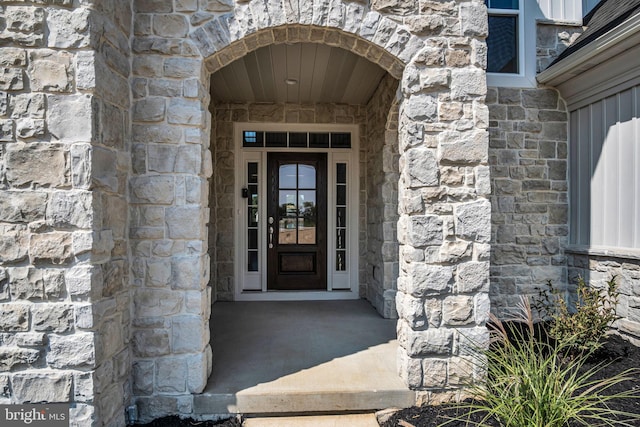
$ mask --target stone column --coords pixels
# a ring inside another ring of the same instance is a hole
[[[182,8],[190,8],[185,1],[173,9],[170,4],[166,10],[154,3],[139,2],[136,17],[136,35],[134,39],[132,127],[133,151],[133,175],[130,180],[131,238],[134,278],[133,387],[143,420],[166,414],[191,412],[191,393],[200,393],[204,388],[211,369],[211,350],[209,344],[209,324],[211,297],[209,282],[209,257],[207,253],[208,179],[211,175],[209,144],[210,114],[207,110],[209,98],[203,62],[189,40],[184,40],[190,25]]]
[[[458,399],[466,381],[475,377],[470,355],[475,346],[482,346],[489,342],[485,325],[489,312],[489,265],[491,225],[490,221],[488,149],[488,111],[484,103],[486,92],[485,72],[486,50],[483,40],[487,33],[486,10],[481,2],[474,2],[429,4],[422,12],[439,12],[423,19],[430,29],[448,38],[444,44],[435,39],[406,66],[402,82],[403,101],[400,110],[399,136],[401,177],[399,186],[400,200],[398,230],[400,246],[400,269],[397,294],[400,373],[410,387],[418,390],[421,403]],[[448,23],[445,30],[436,25],[438,16]]]
[[[125,197],[128,156],[126,112],[129,106],[128,71],[128,41],[131,22],[131,8],[126,0],[98,10],[87,7],[74,7],[72,1],[38,1],[33,5],[2,2],[0,102],[0,230],[0,310],[2,341],[2,403],[45,402],[72,402],[70,425],[124,425],[124,404],[128,398],[129,354],[127,347],[129,318]]]

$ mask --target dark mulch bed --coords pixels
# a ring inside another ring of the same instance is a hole
[[[598,372],[592,379],[603,379],[632,368],[638,368],[640,361],[640,348],[634,346],[617,336],[611,336],[600,351],[592,357],[584,368],[588,369],[599,363],[610,364]],[[402,410],[393,415],[382,427],[435,427],[448,420],[461,416],[466,416],[462,411],[454,405],[445,405],[441,406],[431,406],[413,407]],[[640,414],[640,399],[626,399],[611,402],[609,406],[613,409],[633,413]],[[640,376],[611,388],[612,393],[630,389],[640,390]],[[463,421],[454,421],[446,425],[450,427],[465,427],[468,425]],[[472,421],[478,422],[482,419],[482,415],[476,414],[471,417]],[[495,420],[491,420],[483,425],[489,426],[500,426]],[[640,426],[640,421],[636,421],[629,424],[635,426]]]
[[[216,421],[199,421],[188,418],[189,419],[181,419],[176,416],[170,416],[156,419],[149,423],[145,424],[135,424],[134,427],[210,427],[214,426],[221,427],[242,427],[242,422],[237,417]]]

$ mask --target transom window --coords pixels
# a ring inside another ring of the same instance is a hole
[[[347,132],[281,132],[243,131],[243,137],[242,142],[244,148],[261,148],[265,147],[270,148],[324,148],[351,149],[351,133]]]

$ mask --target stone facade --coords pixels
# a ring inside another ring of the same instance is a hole
[[[129,1],[106,1],[96,5],[60,0],[0,4],[0,58],[2,69],[0,88],[0,190],[0,226],[2,230],[0,249],[0,307],[2,322],[0,329],[3,392],[0,398],[3,403],[36,402],[76,402],[71,409],[72,425],[83,426],[95,424],[124,425],[124,404],[131,400],[130,379],[129,327],[130,323],[129,258],[126,197],[130,149],[128,125],[130,105],[129,97],[131,9]]]
[[[490,310],[503,314],[521,294],[529,295],[548,279],[563,286],[567,276],[567,115],[564,103],[554,89],[487,88],[485,84],[487,15],[483,0],[403,2],[322,0],[313,2],[181,0],[36,0],[32,2],[0,2],[0,283],[1,402],[73,402],[73,425],[124,425],[125,406],[137,403],[143,420],[170,413],[192,414],[193,395],[204,390],[217,346],[208,336],[211,302],[233,298],[233,122],[308,123],[354,123],[360,125],[360,292],[386,317],[398,316],[399,374],[425,403],[461,398],[465,381],[477,374],[470,370],[470,348],[487,342],[486,324]],[[320,42],[348,50],[377,64],[388,73],[367,105],[222,104],[209,97],[210,74],[269,43]],[[538,60],[541,68],[575,37],[578,29],[544,24],[538,35]],[[594,271],[621,268],[636,280],[637,262],[609,260],[590,267]],[[623,314],[632,323],[637,318],[634,289],[625,280]],[[587,268],[583,258],[571,254],[568,265],[572,272]]]
[[[616,255],[609,253],[601,252],[577,251],[568,251],[568,272],[570,285],[575,285],[577,278],[582,277],[592,286],[600,289],[604,289],[606,282],[615,277],[620,295],[617,308],[617,314],[621,318],[615,322],[614,327],[619,333],[636,345],[640,345],[640,285],[640,260],[637,254],[632,251],[625,253],[621,251]]]
[[[550,280],[562,289],[566,282],[566,258],[563,251],[568,241],[567,156],[567,108],[554,89],[489,88],[487,99],[490,113],[490,152],[492,195],[492,229],[491,292],[492,308],[495,313],[502,315],[517,304],[521,295],[533,296]]]

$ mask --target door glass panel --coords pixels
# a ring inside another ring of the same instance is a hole
[[[299,193],[299,214],[301,218],[299,220],[299,244],[316,244],[316,190],[301,190]]]
[[[347,244],[346,240],[347,232],[347,225],[346,221],[347,209],[347,163],[336,163],[336,240],[335,251],[336,260],[335,271],[346,271],[347,267],[346,262],[346,254]]]
[[[315,167],[308,165],[300,164],[298,167],[298,188],[305,189],[316,189],[316,172]]]
[[[316,244],[316,233],[315,218],[308,219],[306,218],[298,218],[298,244]]]
[[[287,164],[279,166],[279,188],[296,188],[296,168],[297,170],[296,164]]]
[[[282,218],[293,218],[298,216],[296,194],[296,189],[292,190],[279,190],[279,209],[280,211],[279,216]]]
[[[280,219],[279,224],[278,243],[282,245],[283,244],[296,244],[297,238],[297,230],[296,228],[297,218],[288,218],[286,219]]]
[[[248,188],[247,207],[247,256],[248,258],[247,271],[258,271],[258,249],[258,214],[259,210],[258,166],[258,162],[249,162],[247,165],[247,178]]]

